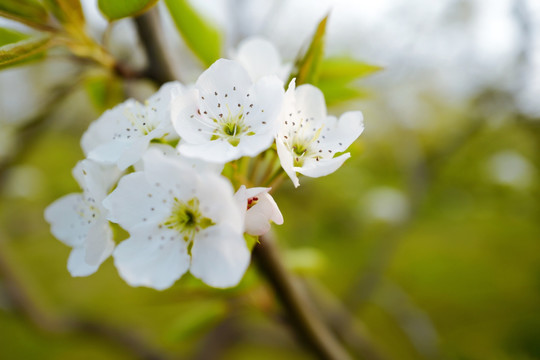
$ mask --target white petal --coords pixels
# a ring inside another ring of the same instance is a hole
[[[280,115],[284,97],[283,82],[274,76],[266,76],[257,81],[252,88],[249,101],[246,105],[246,109],[251,112],[246,117],[246,123],[251,126],[251,130],[258,134],[265,132],[271,132],[274,136],[277,131],[279,124],[278,116]],[[253,103],[253,108],[250,107]]]
[[[199,90],[195,89],[191,89],[182,95],[174,98],[171,104],[171,116],[173,125],[175,130],[179,135],[183,141],[191,143],[199,143],[209,140],[214,127],[201,116],[199,114],[200,112],[198,100],[199,96]]]
[[[280,138],[276,138],[276,143],[277,151],[280,161],[281,165],[283,169],[291,179],[295,187],[297,187],[300,185],[294,166],[293,162],[293,158],[291,154],[283,143]]]
[[[163,84],[156,94],[150,97],[145,103],[149,119],[159,124],[158,127],[163,130],[163,135],[158,136],[160,137],[168,133],[170,135],[166,138],[170,140],[178,138],[178,134],[174,131],[172,124],[171,106],[173,99],[175,99],[182,96],[185,91],[185,89],[183,85],[177,81],[174,81]]]
[[[197,188],[196,195],[200,202],[200,209],[205,217],[210,217],[216,224],[225,224],[234,231],[239,233],[243,233],[243,218],[241,210],[238,206],[233,196],[233,189],[231,184],[227,178],[211,173],[202,173],[200,181]]]
[[[149,149],[143,157],[144,169],[145,175],[149,183],[165,192],[170,199],[176,197],[181,200],[188,200],[192,197],[196,187],[195,184],[198,179],[197,174],[189,164],[183,161],[182,157],[176,156],[170,156],[164,155],[161,151],[154,149]]]
[[[192,260],[190,271],[195,277],[199,278],[207,284],[214,287],[223,288],[235,286],[240,281],[248,266],[250,261],[250,254],[248,250],[242,234],[235,231],[225,224],[212,226],[203,231],[197,235],[194,241],[192,249]]]
[[[123,149],[122,153],[117,162],[118,166],[121,170],[125,170],[130,166],[136,163],[142,156],[144,152],[147,148],[152,137],[148,136],[144,136],[136,139]],[[161,134],[164,132],[160,131],[158,132]],[[154,130],[155,133],[159,131]],[[160,137],[159,135],[155,137]]]
[[[85,258],[85,262],[90,265],[100,265],[112,252],[114,245],[112,231],[108,222],[104,219],[99,219],[91,228],[88,234],[88,236],[85,242],[84,247],[86,253]]]
[[[274,140],[274,132],[267,132],[265,133],[258,133],[254,135],[250,136],[242,136],[241,140],[237,147],[238,151],[237,159],[243,156],[253,157],[257,155],[270,147]]]
[[[243,103],[246,95],[245,90],[249,89],[252,84],[252,80],[247,72],[239,62],[231,60],[219,59],[210,66],[206,71],[201,74],[196,83],[197,88],[201,90],[201,95],[205,96],[205,101],[211,109],[217,108],[218,97],[221,98],[225,93],[228,94],[227,98],[231,104]],[[214,96],[215,91],[219,94]]]
[[[144,173],[139,172],[125,175],[119,182],[118,186],[108,197],[103,200],[103,205],[109,212],[108,220],[119,224],[128,231],[134,227],[141,224],[155,224],[159,223],[168,216],[171,207],[170,196],[163,187],[149,183]]]
[[[90,275],[96,272],[99,267],[101,263],[91,265],[85,262],[86,253],[85,249],[81,247],[72,249],[69,256],[67,266],[69,273],[74,277],[81,277]]]
[[[83,247],[77,247],[72,250],[68,259],[68,270],[72,276],[87,276],[96,272],[99,267],[112,253],[115,245],[112,239],[112,233],[109,225],[101,223],[97,226],[94,226],[90,232],[88,240]]]
[[[262,38],[253,37],[244,40],[239,44],[237,53],[235,57],[245,68],[254,81],[266,75],[280,75],[281,65],[281,59],[277,49],[271,42]]]
[[[249,210],[251,211],[261,213],[269,220],[279,225],[283,224],[283,217],[281,213],[277,204],[271,195],[266,192],[262,192],[264,193],[259,194],[259,201]]]
[[[248,234],[256,236],[260,236],[265,234],[271,229],[271,225],[268,219],[265,215],[261,213],[253,212],[248,211],[246,214],[245,231]]]
[[[182,240],[177,232],[168,229],[158,232],[153,228],[140,228],[131,234],[131,237],[119,244],[113,254],[115,264],[121,277],[131,286],[145,286],[160,290],[168,288],[186,272],[189,267],[190,260],[187,250],[186,242]]]
[[[271,221],[279,225],[283,223],[283,217],[277,205],[269,193],[265,192],[258,194],[258,202],[247,211],[245,221],[245,232],[249,234],[258,236],[263,235],[270,230],[270,223]]]
[[[80,160],[73,170],[73,175],[85,193],[91,194],[92,197],[101,200],[105,197],[109,189],[116,183],[120,176],[120,170],[115,166],[109,166],[98,163],[88,159]]]
[[[94,161],[106,164],[116,164],[121,156],[125,148],[129,146],[129,142],[124,140],[120,140],[112,142],[114,141],[101,144],[90,150],[87,154],[88,158]]]
[[[82,246],[87,237],[92,221],[82,216],[83,212],[90,216],[89,210],[83,199],[83,194],[79,193],[72,193],[58,199],[46,208],[44,214],[45,220],[51,224],[51,233],[59,240],[68,245],[73,247]]]
[[[346,160],[350,157],[350,153],[346,153],[342,155],[331,159],[321,159],[317,161],[313,159],[307,159],[302,167],[295,167],[294,169],[298,172],[306,176],[312,177],[316,178],[330,174],[337,170],[344,162]]]
[[[150,149],[156,149],[160,151],[164,156],[168,158],[172,158],[176,159],[197,172],[211,171],[219,175],[223,170],[224,164],[220,163],[213,163],[205,161],[201,159],[187,157],[182,154],[175,148],[169,145],[165,144],[156,144],[150,143]],[[143,161],[137,163],[135,167],[136,171],[140,171],[144,170]]]
[[[181,141],[178,147],[179,152],[188,157],[198,158],[208,162],[223,164],[234,159],[242,158],[242,148],[233,146],[228,141],[221,139],[195,144],[185,143]]]
[[[334,151],[334,153],[344,151],[360,136],[364,129],[363,116],[360,111],[351,111],[343,114],[338,121],[333,117],[327,117],[321,136],[325,135],[325,147]]]
[[[86,155],[99,146],[113,141],[113,137],[117,134],[124,134],[126,129],[133,127],[126,114],[136,109],[136,100],[130,99],[125,102],[116,106],[112,109],[107,111],[99,118],[90,125],[88,129],[83,135],[81,141],[81,145]],[[128,139],[122,136],[122,140],[126,140]]]
[[[312,117],[316,120],[325,120],[327,115],[325,101],[323,93],[316,87],[312,85],[308,84],[304,84],[297,87],[294,94],[295,98],[295,107],[297,111],[301,110],[302,117],[306,118],[310,118]]]

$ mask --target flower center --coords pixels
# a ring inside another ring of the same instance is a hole
[[[247,206],[247,210],[248,210],[254,206],[255,205],[256,205],[259,200],[259,198],[257,197],[251,197],[253,198],[249,198],[248,201]]]
[[[241,136],[245,135],[250,136],[254,135],[255,133],[249,130],[251,126],[245,124],[245,117],[242,107],[237,114],[233,115],[228,108],[228,113],[225,117],[222,113],[219,114],[219,118],[212,118],[212,121],[217,125],[210,140],[215,140],[220,138],[225,139],[233,146],[237,146],[240,142]]]
[[[186,202],[181,201],[175,198],[173,208],[170,216],[166,220],[163,225],[170,229],[173,229],[184,235],[184,239],[187,243],[192,241],[196,233],[211,226],[216,225],[210,218],[204,217],[199,208],[199,199],[194,198]]]
[[[320,127],[314,134],[310,136],[305,136],[303,132],[298,135],[296,130],[292,137],[290,132],[288,137],[284,138],[284,140],[289,139],[289,140],[285,142],[291,152],[293,156],[293,162],[295,167],[302,167],[306,158],[311,158],[315,157],[317,162],[321,156],[317,155],[316,146],[311,145],[318,140],[323,127]]]
[[[125,114],[132,126],[132,134],[127,137],[135,136],[137,132],[143,136],[147,135],[157,127],[157,125],[149,116],[143,104],[137,103],[136,108],[132,110],[126,109]],[[151,109],[155,110],[154,108]],[[128,129],[125,130],[129,131]]]

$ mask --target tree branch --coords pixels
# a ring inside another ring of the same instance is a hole
[[[160,85],[178,78],[173,69],[171,61],[166,50],[167,48],[164,42],[164,37],[160,23],[158,8],[155,7],[134,19],[140,39],[146,52],[149,64],[144,75],[153,80]]]
[[[322,321],[320,316],[316,313],[305,292],[297,280],[288,273],[280,259],[279,253],[273,238],[267,234],[261,237],[261,242],[254,248],[253,255],[259,269],[269,281],[287,313],[287,317],[299,337],[304,343],[308,347],[318,356],[322,359],[342,360],[351,358],[345,349],[340,344]]]

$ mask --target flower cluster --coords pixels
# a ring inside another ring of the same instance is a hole
[[[75,168],[73,174],[82,189],[81,193],[67,195],[55,201],[45,211],[45,218],[50,224],[53,235],[73,249],[68,261],[68,269],[73,276],[86,276],[95,272],[103,261],[112,255],[120,276],[132,286],[144,286],[160,289],[168,288],[187,271],[210,286],[223,288],[237,285],[250,263],[250,254],[245,235],[260,236],[270,230],[271,223],[282,224],[283,218],[276,203],[270,194],[286,173],[296,187],[300,185],[297,173],[316,178],[334,172],[350,155],[342,154],[363,131],[362,112],[347,112],[339,119],[327,115],[323,92],[311,85],[296,86],[293,79],[286,92],[282,74],[261,74],[263,67],[249,66],[249,49],[257,50],[257,41],[244,49],[237,60],[220,59],[202,74],[194,85],[185,86],[177,82],[167,83],[143,104],[131,99],[106,112],[90,126],[82,138],[81,145],[86,156]],[[129,237],[115,245],[111,223],[117,224],[129,233]],[[267,68],[282,71],[280,64],[270,64]]]

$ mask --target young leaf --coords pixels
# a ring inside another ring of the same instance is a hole
[[[0,46],[2,46],[20,41],[28,38],[30,36],[10,29],[0,28]]]
[[[328,19],[328,15],[322,19],[318,26],[312,39],[309,47],[305,54],[298,57],[296,61],[295,66],[291,74],[289,81],[296,77],[296,84],[299,85],[307,83],[316,84],[318,79],[321,61],[324,53],[324,37],[326,29],[326,24]]]
[[[26,22],[26,21],[39,24],[47,22],[47,13],[46,9],[42,6],[40,2],[36,0],[2,0],[0,3],[0,15],[4,15],[9,18],[16,20],[21,20],[21,22]]]
[[[221,57],[222,45],[222,39],[219,31],[209,23],[193,9],[188,0],[165,0],[166,4],[178,30],[188,46],[198,58],[202,61],[205,66],[209,66],[214,62]]]
[[[98,0],[98,4],[99,8],[104,15],[111,21],[131,16],[136,16],[142,14],[156,4],[158,0]]]
[[[64,24],[71,24],[75,26],[80,29],[84,28],[85,22],[84,14],[79,0],[44,0],[45,4],[59,21]]]
[[[365,77],[381,70],[382,70],[382,67],[362,62],[350,57],[343,56],[345,57],[336,57],[324,59],[321,64],[319,76],[319,81],[345,81],[349,82],[359,78]]]
[[[350,57],[335,57],[322,60],[319,76],[319,81],[317,85],[325,95],[325,98],[328,105],[334,105],[341,102],[362,98],[368,96],[368,92],[358,87],[351,83],[355,80],[372,74],[382,69],[381,67],[365,63],[354,59]]]
[[[9,34],[9,30],[2,29],[0,33],[2,38],[2,46],[0,46],[0,69],[20,63],[21,61],[28,60],[34,56],[42,53],[52,46],[52,37],[49,35],[43,35],[25,38],[25,34],[20,34],[24,37],[22,38],[18,35],[13,33]],[[10,37],[17,42],[4,43],[10,39]],[[19,36],[20,41],[16,41]]]
[[[341,82],[336,82],[320,81],[317,85],[323,93],[325,97],[326,105],[331,106],[340,103],[352,100],[364,98],[370,95],[368,91],[359,87],[345,83]]]

